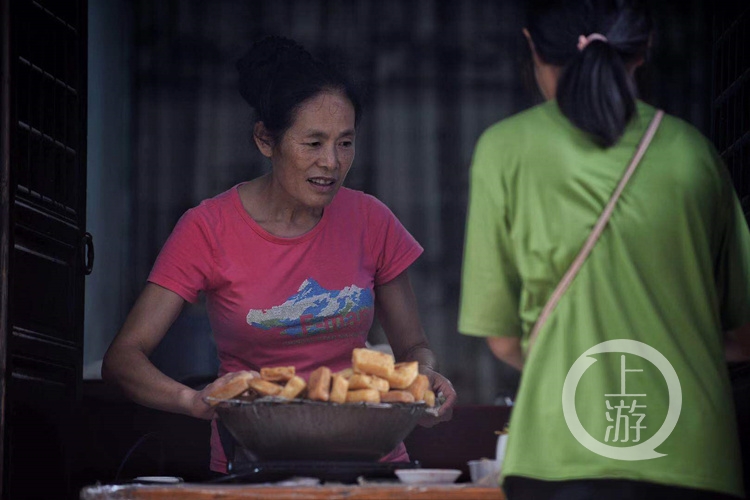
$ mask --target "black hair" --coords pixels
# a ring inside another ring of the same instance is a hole
[[[645,57],[652,29],[652,21],[644,3],[636,0],[539,0],[530,9],[527,27],[538,56],[546,63],[564,67],[557,85],[556,99],[561,112],[578,128],[592,135],[604,146],[608,147],[616,143],[622,135],[627,124],[636,112],[636,85],[625,65]],[[577,49],[580,35],[587,37],[593,33],[602,34],[608,41],[594,39],[582,50]]]
[[[295,113],[303,102],[323,92],[329,91],[340,92],[352,103],[355,113],[355,126],[359,121],[361,114],[361,105],[358,93],[353,84],[331,65],[315,58],[303,47],[294,41],[281,36],[270,36],[255,42],[245,55],[236,63],[239,76],[239,91],[244,100],[255,110],[257,121],[261,121],[270,135],[274,145],[279,143],[284,134],[293,123]]]

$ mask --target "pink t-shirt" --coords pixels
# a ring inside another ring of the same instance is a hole
[[[387,283],[409,267],[424,250],[384,204],[373,197],[357,191],[341,188],[314,228],[300,237],[281,238],[268,233],[249,216],[242,204],[236,186],[188,211],[181,218],[159,254],[148,280],[178,294],[191,303],[196,302],[200,292],[205,293],[209,319],[215,339],[220,363],[219,375],[240,370],[257,370],[264,366],[293,365],[305,379],[317,366],[325,365],[336,371],[351,365],[351,350],[364,346],[374,315],[374,286]],[[211,470],[226,472],[226,460],[214,425],[211,441]],[[402,459],[405,451],[397,449],[387,459]]]

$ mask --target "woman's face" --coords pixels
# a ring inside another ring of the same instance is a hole
[[[355,110],[349,99],[339,92],[321,92],[320,94],[304,102],[296,112],[292,126],[285,132],[278,144],[268,150],[272,163],[274,182],[278,184],[293,204],[315,209],[324,207],[331,203],[334,196],[342,184],[353,162],[355,151]]]

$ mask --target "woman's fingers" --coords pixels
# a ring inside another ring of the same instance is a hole
[[[419,421],[419,424],[425,427],[431,427],[441,422],[450,420],[452,417],[452,410],[457,400],[457,395],[450,381],[439,373],[429,369],[424,372],[429,378],[432,390],[436,395],[436,400],[442,400],[438,407],[438,411],[437,415],[427,414]]]
[[[438,414],[438,421],[446,421],[452,419],[452,409],[457,400],[457,395],[452,385],[448,379],[439,374],[436,374],[436,382],[433,390],[439,399],[443,399],[442,403],[439,405]]]
[[[196,391],[193,401],[193,415],[199,418],[208,419],[212,419],[215,414],[215,408],[206,402],[205,398],[211,396],[221,389],[229,384],[240,375],[249,374],[254,378],[261,376],[257,371],[238,371],[226,374],[209,384],[200,391]]]
[[[449,420],[452,416],[452,411],[457,401],[457,395],[451,383],[445,379],[446,384],[439,390],[438,394],[443,396],[444,400],[440,406],[438,414],[439,417],[447,417],[443,420]]]

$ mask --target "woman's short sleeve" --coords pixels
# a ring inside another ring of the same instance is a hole
[[[486,132],[477,144],[470,172],[470,189],[463,260],[458,329],[462,334],[485,337],[494,336],[522,336],[519,309],[521,282],[514,259],[509,230],[506,189],[501,178],[502,159],[497,153],[496,138]]]
[[[181,217],[159,254],[149,276],[148,281],[173,291],[189,302],[194,303],[198,300],[199,293],[209,288],[214,261],[210,235],[207,223],[201,218],[197,209],[191,209]]]
[[[369,228],[370,242],[376,267],[374,282],[375,286],[384,284],[394,279],[411,265],[422,253],[423,249],[413,236],[409,233],[387,206],[373,197],[368,196],[367,219]]]

